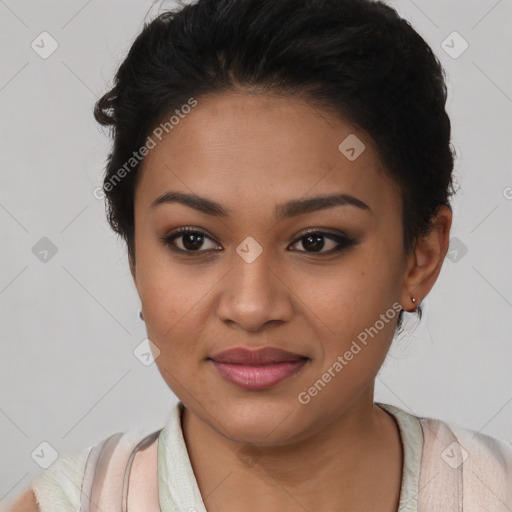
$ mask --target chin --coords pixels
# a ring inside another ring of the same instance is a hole
[[[301,426],[303,422],[300,416],[307,412],[300,404],[296,404],[288,397],[282,399],[272,400],[268,398],[255,399],[251,397],[251,399],[230,399],[225,402],[230,404],[214,415],[219,418],[221,423],[215,427],[221,435],[235,442],[259,446],[288,444],[306,436],[302,431]]]

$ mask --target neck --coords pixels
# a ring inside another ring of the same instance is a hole
[[[182,413],[182,427],[194,473],[208,511],[240,509],[245,511],[268,510],[332,510],[333,502],[338,510],[362,510],[373,509],[397,511],[402,472],[402,449],[398,427],[391,416],[373,403],[373,389],[351,407],[319,431],[299,442],[269,446],[247,446],[227,438],[208,425],[186,408]]]

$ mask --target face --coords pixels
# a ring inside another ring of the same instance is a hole
[[[235,93],[199,98],[198,103],[147,155],[135,194],[135,282],[140,298],[149,338],[160,351],[155,362],[167,384],[191,413],[228,439],[257,444],[279,444],[307,438],[373,394],[374,378],[384,359],[394,335],[402,293],[404,269],[402,211],[399,190],[387,176],[369,137],[341,119],[321,112],[301,100]],[[210,359],[221,351],[237,347],[249,348],[276,347],[296,355],[266,368],[215,362]],[[356,198],[350,201],[313,202],[314,197],[344,195]],[[180,194],[194,195],[210,202],[187,204],[178,198]],[[154,202],[166,193],[175,193],[174,200]],[[353,144],[354,136],[366,146],[357,157],[360,147]]]

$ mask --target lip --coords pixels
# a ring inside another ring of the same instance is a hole
[[[305,358],[305,356],[280,349],[276,347],[263,347],[259,349],[253,350],[242,347],[237,347],[219,352],[209,357],[216,362],[251,365],[261,365],[273,363],[296,361]]]
[[[256,350],[251,350],[240,347],[219,352],[208,359],[223,378],[241,388],[249,390],[258,390],[270,388],[298,373],[309,360],[306,356],[290,352],[274,347],[266,347]]]

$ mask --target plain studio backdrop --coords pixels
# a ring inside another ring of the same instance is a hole
[[[148,432],[164,425],[176,400],[153,364],[145,366],[139,353],[146,337],[145,325],[139,318],[140,303],[128,267],[125,248],[106,223],[103,201],[93,195],[100,184],[110,141],[92,117],[93,104],[110,86],[113,75],[144,23],[158,12],[148,0],[76,0],[28,1],[0,0],[0,39],[2,44],[0,76],[1,162],[0,211],[1,248],[0,257],[0,430],[1,434],[0,503],[9,503],[56,454],[63,454],[86,447],[114,433],[136,427]],[[425,314],[418,326],[415,315],[405,314],[406,333],[395,341],[376,381],[376,400],[396,405],[414,414],[439,418],[512,442],[512,172],[512,74],[511,0],[451,1],[405,0],[390,2],[430,44],[448,74],[448,111],[453,125],[453,143],[458,153],[455,169],[457,191],[449,252],[438,280],[423,304]]]

